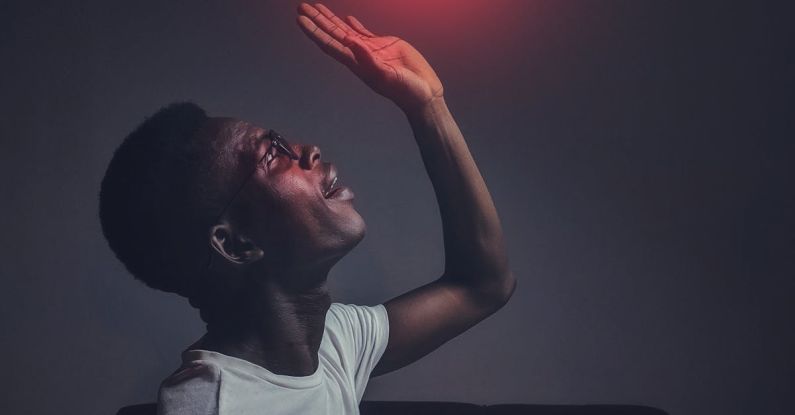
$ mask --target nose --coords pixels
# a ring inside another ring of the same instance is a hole
[[[314,168],[314,165],[320,161],[321,157],[321,152],[318,146],[312,145],[303,145],[301,151],[300,163],[302,168],[310,170]]]

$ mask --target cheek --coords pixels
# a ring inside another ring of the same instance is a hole
[[[313,227],[317,221],[320,208],[324,207],[322,197],[315,185],[299,177],[286,177],[274,184],[271,195],[272,197],[271,203],[275,212],[294,228]]]
[[[285,210],[296,209],[300,209],[316,201],[319,195],[319,191],[314,184],[308,182],[305,178],[298,176],[292,176],[284,175],[279,178],[279,180],[274,182],[271,191],[275,203]]]

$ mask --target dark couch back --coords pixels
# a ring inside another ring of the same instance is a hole
[[[482,405],[452,402],[414,401],[363,401],[360,405],[361,415],[475,415],[606,415],[668,415],[663,411],[652,407],[631,405],[546,405],[512,404]],[[148,403],[124,407],[118,410],[117,415],[156,415],[156,404]]]

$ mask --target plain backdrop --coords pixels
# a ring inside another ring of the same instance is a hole
[[[792,414],[792,391],[795,387],[795,300],[795,221],[792,36],[785,31],[793,19],[782,8],[762,3],[697,5],[686,2],[640,1],[340,1],[325,3],[340,15],[354,14],[373,31],[401,36],[423,52],[445,84],[447,101],[464,134],[500,214],[518,290],[505,308],[417,363],[372,381],[364,399],[457,401],[479,403],[616,403],[653,405],[675,414]],[[0,8],[2,151],[2,287],[1,292],[3,373],[0,412],[12,414],[76,413],[111,414],[122,405],[155,401],[159,381],[178,367],[180,351],[204,332],[196,311],[181,298],[148,289],[128,274],[103,239],[97,215],[99,183],[114,149],[132,128],[163,105],[179,100],[194,100],[212,115],[235,116],[281,132],[292,141],[319,144],[323,158],[337,164],[341,181],[352,187],[369,231],[362,243],[335,267],[329,278],[335,301],[374,305],[439,277],[444,262],[439,210],[404,114],[311,44],[295,23],[297,1],[228,1],[161,1],[3,2]]]

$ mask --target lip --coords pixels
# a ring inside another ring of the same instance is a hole
[[[337,171],[335,165],[328,163],[326,176],[322,183],[321,194],[325,199],[346,200],[350,200],[354,198],[354,193],[349,187],[340,185],[335,187],[338,180]],[[330,192],[327,190],[332,189]]]
[[[336,188],[329,194],[327,199],[344,200],[351,200],[354,198],[354,194],[352,190],[348,187],[344,186],[341,186]]]

